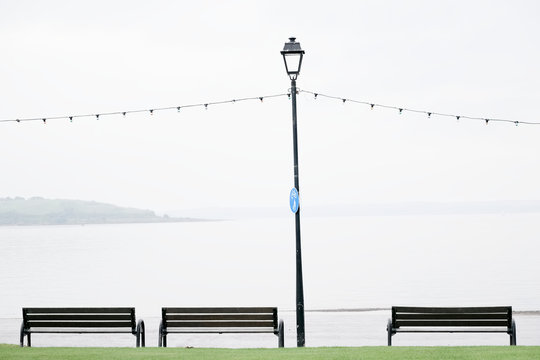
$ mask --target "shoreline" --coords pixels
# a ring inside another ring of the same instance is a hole
[[[20,224],[0,224],[0,227],[23,227],[46,226],[75,226],[98,225],[111,225],[134,224],[146,224],[169,223],[179,223],[186,222],[184,223],[201,222],[212,222],[227,221],[222,219],[212,219],[190,218],[180,218],[178,219],[172,219],[164,220],[160,219],[152,220],[145,220],[135,221],[131,220],[121,221],[99,222],[83,222],[61,223],[42,223]]]

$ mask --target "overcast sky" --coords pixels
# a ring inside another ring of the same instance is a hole
[[[280,53],[289,36],[295,36],[306,53],[298,83],[300,89],[364,101],[451,114],[540,122],[540,3],[536,1],[104,1],[0,1],[0,119],[55,116],[157,108],[284,93],[291,87]],[[93,200],[160,211],[206,207],[288,207],[288,194],[293,185],[291,102],[286,97],[198,108],[118,116],[42,122],[0,123],[0,195]],[[540,200],[540,125],[532,126],[450,119],[396,111],[319,98],[301,92],[298,99],[300,192],[303,206],[414,201]]]

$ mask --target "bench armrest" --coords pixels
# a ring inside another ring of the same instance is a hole
[[[141,347],[139,346],[145,347],[145,325],[143,320],[142,319],[138,321],[136,328],[136,347]]]
[[[26,334],[25,328],[24,325],[24,319],[21,324],[20,331],[20,346],[23,347],[24,345],[24,338]]]
[[[391,346],[392,344],[392,336],[396,333],[394,329],[393,330],[392,320],[393,319],[389,318],[387,324],[387,336],[388,346]]]
[[[283,320],[281,320],[279,321],[278,330],[278,347],[283,348],[284,346],[284,324]]]

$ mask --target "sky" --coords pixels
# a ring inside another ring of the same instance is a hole
[[[540,122],[540,42],[540,4],[535,1],[224,1],[0,1],[0,119],[64,116],[168,107],[287,93],[290,85],[280,52],[288,38],[294,35],[306,52],[298,82],[299,89],[344,98],[440,113]],[[288,207],[293,180],[291,101],[284,96],[259,100],[159,112],[83,118],[28,122],[0,122],[0,197],[33,197],[92,200],[162,212],[209,207]],[[440,117],[368,106],[300,93],[298,97],[298,124],[300,195],[302,207],[348,204],[522,200],[540,200],[540,125],[519,125]]]

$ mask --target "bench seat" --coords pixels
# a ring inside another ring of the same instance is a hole
[[[122,334],[122,333],[135,335],[136,339],[136,346],[145,346],[145,332],[144,321],[140,320],[136,324],[135,312],[135,308],[81,308],[22,308],[23,318],[20,333],[20,347],[24,346],[24,338],[27,337],[27,345],[31,347],[31,334],[39,333],[58,334],[62,333],[77,334],[89,333],[92,334]]]
[[[284,336],[283,321],[278,321],[277,307],[214,307],[210,308],[196,307],[197,308],[189,307],[164,307],[162,310],[162,318],[159,328],[158,347],[167,347],[167,335],[172,333],[179,334],[204,334],[243,333],[270,333],[278,336],[278,347],[284,347]]]
[[[392,306],[392,317],[388,321],[387,325],[388,341],[388,346],[392,345],[392,336],[399,332],[406,333],[507,333],[510,337],[510,345],[516,345],[516,327],[515,322],[512,317],[512,306],[490,307],[414,307]]]

